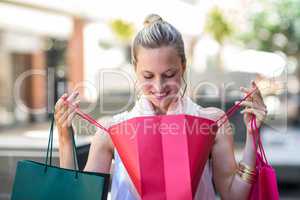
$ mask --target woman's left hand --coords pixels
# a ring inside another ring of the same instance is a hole
[[[247,128],[247,132],[251,134],[251,115],[255,115],[256,117],[256,123],[258,128],[261,127],[261,126],[267,115],[267,108],[265,104],[264,103],[261,93],[256,84],[254,81],[251,81],[251,88],[247,88],[241,87],[241,91],[245,93],[245,95],[246,95],[254,89],[257,88],[257,90],[245,100],[246,101],[241,102],[240,106],[244,106],[246,108],[241,111],[241,113],[244,114],[244,122]]]

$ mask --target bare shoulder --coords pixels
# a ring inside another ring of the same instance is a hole
[[[92,138],[91,145],[95,147],[100,150],[101,149],[106,150],[112,152],[113,152],[114,146],[108,133],[103,130],[98,130]]]
[[[223,116],[226,114],[222,109],[216,107],[212,107],[202,108],[203,107],[199,108],[200,116],[202,116],[215,121],[220,119],[222,120],[218,121],[219,128],[216,135],[215,144],[223,144],[227,143],[228,144],[232,143],[233,131],[231,126],[228,120],[227,116],[221,119],[221,118]]]
[[[92,143],[97,144],[99,145],[96,145],[103,148],[107,148],[112,151],[113,151],[114,147],[113,143],[109,134],[105,130],[99,129],[98,129],[92,139]],[[109,117],[104,117],[100,119],[99,120],[103,126],[107,129],[113,125],[118,123],[124,120],[126,120],[126,118],[128,111],[124,111],[124,112],[119,113]]]

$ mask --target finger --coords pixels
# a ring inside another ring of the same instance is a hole
[[[63,116],[67,109],[66,108],[64,104],[62,103],[59,108],[55,110],[55,118],[57,121],[57,123],[62,116]]]
[[[56,107],[57,109],[55,111],[55,116],[54,116],[57,123],[60,123],[61,120],[64,120],[60,118],[64,118],[68,111],[69,110],[68,105],[64,104],[63,101],[63,97],[66,97],[66,95],[63,95],[60,99],[61,102],[58,103]]]
[[[251,83],[252,87],[255,88],[256,88],[256,90],[254,94],[261,98],[262,98],[262,95],[260,90],[258,86],[254,80],[252,80]]]
[[[79,104],[80,100],[78,99],[79,100],[75,100],[75,102],[70,103],[67,105],[70,109],[71,107],[73,111],[74,110],[78,108],[79,106]]]
[[[235,104],[241,103],[238,105],[242,106],[247,107],[253,107],[253,102],[251,101],[241,101],[243,102],[236,101]]]
[[[72,122],[76,114],[76,111],[75,110],[71,112],[68,117],[66,121],[67,123],[67,125],[68,127],[72,125]]]
[[[72,111],[62,123],[62,126],[65,127],[70,127],[72,125],[72,121],[75,115],[76,115],[76,111]]]
[[[254,114],[259,114],[264,115],[265,111],[253,108],[246,108],[240,112],[242,113],[242,114],[246,112],[249,113],[250,112]]]
[[[243,110],[242,109],[241,114],[249,113],[247,114],[254,114],[258,120],[259,119],[261,121],[263,121],[265,117],[265,113],[263,111],[251,108],[247,108]]]
[[[69,98],[63,103],[69,107],[74,107],[75,102],[76,102],[80,99],[78,98],[77,98],[79,94],[79,92],[73,92],[69,97]]]
[[[72,104],[72,107],[75,108],[79,107],[80,99],[75,100]]]
[[[58,119],[57,123],[60,125],[64,124],[63,123],[66,119],[68,114],[67,113],[66,111],[65,113],[61,114],[59,118]]]
[[[244,99],[248,94],[252,92],[252,89],[250,88],[240,87],[240,90],[244,93],[243,95]],[[254,94],[252,94],[248,96],[247,99],[252,99],[253,95]]]
[[[246,88],[242,87],[240,88],[242,92],[246,93],[244,94],[244,98],[247,94],[251,93],[252,91],[253,93],[246,99],[252,99],[250,100],[256,99],[257,102],[258,100],[258,102],[263,100],[262,96],[258,87],[256,86],[252,88]],[[252,90],[257,90],[255,91],[253,92],[254,91]],[[254,88],[257,87],[256,89]]]
[[[76,109],[74,108],[71,108],[67,109],[63,114],[62,112],[61,116],[58,121],[59,124],[63,124],[64,122],[64,120],[65,122],[70,114],[71,113]]]
[[[266,105],[265,107],[264,104],[257,104],[256,102],[250,101],[243,101],[238,105],[246,107],[253,108],[264,111],[265,113],[266,109]],[[239,102],[240,101],[236,101],[235,104],[238,104]]]
[[[58,111],[57,111],[60,116],[63,116],[68,110],[68,105],[64,103],[62,103],[62,105]]]
[[[59,110],[64,104],[63,105],[64,98],[67,98],[68,97],[67,93],[64,93],[59,99],[56,103],[55,106],[55,110]]]
[[[266,109],[266,105],[265,105],[261,94],[258,89],[254,94],[252,100],[255,104],[263,107]]]
[[[77,91],[73,91],[69,97],[68,96],[67,101],[71,102],[76,99],[76,98],[79,94],[79,92]]]

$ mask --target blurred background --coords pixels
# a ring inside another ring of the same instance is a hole
[[[100,1],[92,0],[79,1],[51,0],[0,0],[0,199],[9,199],[14,178],[16,164],[18,160],[27,159],[44,162],[47,141],[50,116],[56,101],[64,93],[76,89],[80,91],[81,108],[104,123],[114,114],[130,109],[134,102],[131,96],[134,92],[133,86],[135,76],[130,60],[131,42],[134,36],[142,27],[145,16],[151,13],[156,13],[176,27],[183,35],[188,63],[186,78],[188,85],[187,93],[201,106],[215,106],[226,110],[237,100],[241,98],[239,86],[248,86],[252,79],[257,82],[263,94],[268,110],[268,116],[265,124],[261,131],[263,142],[269,161],[276,170],[281,199],[300,199],[300,126],[299,121],[300,101],[299,97],[300,79],[299,63],[300,59],[300,0],[167,0],[163,1],[121,0]],[[96,129],[84,121],[77,118],[74,123],[77,134],[76,138],[79,164],[80,168],[84,166],[89,149],[90,138],[95,133]],[[234,133],[236,160],[240,159],[245,139],[245,129],[241,115],[237,112],[230,121],[234,127]],[[54,155],[56,166],[58,163],[57,137],[55,136]]]

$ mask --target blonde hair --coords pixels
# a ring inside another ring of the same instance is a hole
[[[181,33],[173,26],[169,23],[163,20],[159,15],[155,14],[150,14],[145,18],[144,23],[144,27],[138,32],[133,41],[132,47],[131,52],[132,50],[132,64],[136,67],[137,62],[137,58],[138,48],[141,47],[148,49],[152,49],[161,47],[165,46],[169,46],[174,47],[178,54],[181,59],[183,65],[187,64],[186,63],[186,59],[185,55],[184,44]]]

